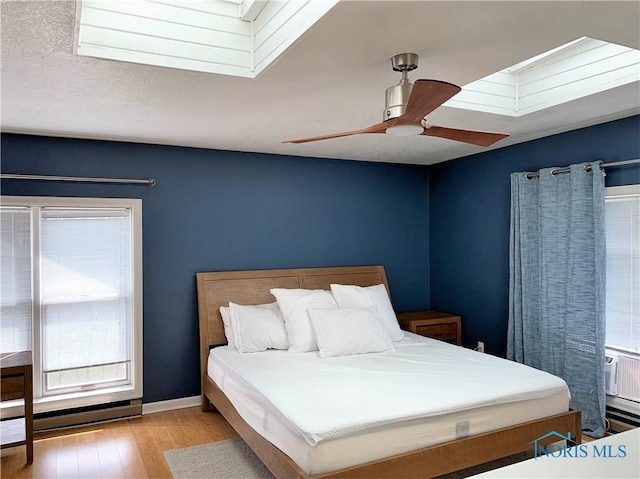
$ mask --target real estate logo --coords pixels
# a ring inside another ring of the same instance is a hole
[[[556,458],[585,458],[589,457],[604,458],[623,458],[627,456],[626,445],[596,444],[577,444],[571,437],[571,432],[564,435],[556,431],[552,431],[542,436],[529,443],[534,445],[534,459],[544,456]],[[539,443],[550,438],[556,438],[556,442],[545,445]]]

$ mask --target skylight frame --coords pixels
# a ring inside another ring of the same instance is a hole
[[[519,117],[621,86],[640,81],[640,50],[586,37],[581,37],[572,41],[530,58],[474,82],[465,85],[460,93],[443,105],[449,107],[490,113],[506,116]]]

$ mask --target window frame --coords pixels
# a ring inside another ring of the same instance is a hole
[[[34,394],[34,413],[39,413],[90,406],[125,400],[141,399],[143,395],[143,322],[142,239],[142,200],[135,198],[99,198],[65,197],[13,196],[1,196],[2,206],[26,207],[34,208],[31,218],[32,286],[32,338]],[[42,348],[41,313],[41,298],[40,279],[41,275],[40,240],[40,211],[42,207],[96,208],[125,208],[131,211],[132,271],[132,324],[130,384],[90,390],[48,395],[43,394],[43,368],[41,352]],[[13,416],[13,404],[7,404],[8,408],[3,407],[2,416]]]

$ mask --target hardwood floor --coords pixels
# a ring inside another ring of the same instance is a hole
[[[25,446],[2,449],[0,477],[4,479],[44,479],[67,478],[89,479],[98,478],[110,479],[123,478],[141,479],[172,478],[162,453],[167,450],[193,446],[238,436],[218,412],[202,413],[198,407],[178,410],[147,415],[141,417],[35,434],[33,465],[25,465]]]

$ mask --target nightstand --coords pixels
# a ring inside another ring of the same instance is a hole
[[[397,313],[398,320],[402,329],[417,334],[452,343],[453,344],[461,345],[461,317],[453,314],[429,310],[424,311],[420,311],[401,313]]]

